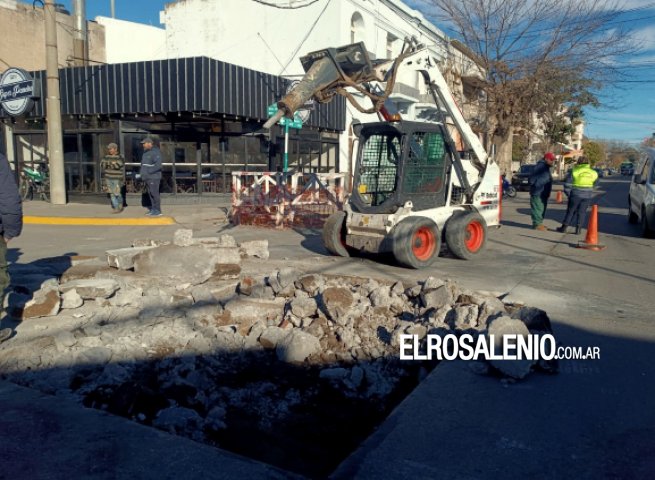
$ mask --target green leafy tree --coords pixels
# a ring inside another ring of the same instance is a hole
[[[583,145],[584,154],[590,162],[592,166],[598,163],[603,163],[606,158],[606,154],[604,146],[600,143],[589,141]]]

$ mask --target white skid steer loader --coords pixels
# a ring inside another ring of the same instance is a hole
[[[324,224],[323,237],[325,246],[332,254],[346,256],[359,252],[379,253],[392,252],[399,265],[412,268],[422,268],[430,265],[439,254],[442,242],[460,259],[473,259],[485,248],[488,227],[499,225],[502,193],[499,166],[488,157],[477,136],[466,122],[454,100],[442,74],[428,51],[409,39],[398,59],[372,64],[363,43],[321,50],[300,58],[306,74],[293,90],[277,103],[278,111],[264,126],[268,128],[284,116],[292,118],[295,111],[311,98],[321,102],[329,101],[336,94],[345,95],[362,113],[378,112],[386,121],[357,125],[359,145],[353,177],[353,188],[343,211],[332,214]],[[420,72],[442,116],[440,123],[405,121],[386,112],[384,101],[392,89],[398,69],[411,69]],[[374,106],[367,111],[356,104],[347,87],[354,88],[372,100]],[[461,137],[467,151],[459,152],[447,126],[448,116]],[[374,88],[386,83],[385,93],[376,94]]]

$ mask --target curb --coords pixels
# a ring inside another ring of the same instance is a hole
[[[34,216],[23,216],[23,224],[44,225],[101,226],[145,226],[172,225],[177,223],[173,217],[167,216],[148,218],[123,218],[101,217],[56,217]]]

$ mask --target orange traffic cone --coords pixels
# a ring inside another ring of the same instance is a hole
[[[597,218],[598,210],[598,206],[594,204],[591,211],[590,217],[588,222],[587,233],[585,240],[578,243],[577,247],[591,250],[598,251],[603,250],[605,246],[598,243],[598,223]]]
[[[563,194],[561,190],[558,190],[556,194],[556,203],[560,204],[563,203]]]

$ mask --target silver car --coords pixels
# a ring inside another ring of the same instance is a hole
[[[641,227],[642,235],[648,238],[655,236],[655,148],[648,148],[646,153],[637,166],[630,185],[628,203],[629,210],[628,219],[630,223],[639,223]]]

